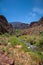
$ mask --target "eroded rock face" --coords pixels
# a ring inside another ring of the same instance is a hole
[[[41,17],[39,21],[33,22],[31,22],[29,28],[38,26],[39,25],[43,25],[43,17]]]
[[[38,23],[38,25],[43,25],[43,18],[42,16]]]
[[[30,26],[30,28],[38,25],[37,22],[31,22],[29,28]]]
[[[12,25],[8,23],[7,19],[2,15],[0,15],[0,34],[9,33],[9,34],[13,34],[14,32],[13,26]]]

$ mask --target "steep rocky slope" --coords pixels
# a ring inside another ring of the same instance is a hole
[[[43,16],[39,21],[30,23],[30,24],[28,29],[21,30],[23,31],[19,34],[24,34],[22,35],[29,34],[33,34],[37,35],[41,33],[42,31],[43,33]]]
[[[13,26],[12,25],[8,23],[7,19],[2,15],[0,15],[0,34],[6,33],[13,34],[14,32]]]

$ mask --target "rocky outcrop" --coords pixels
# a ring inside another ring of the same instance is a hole
[[[8,23],[7,19],[2,15],[0,15],[0,34],[9,33],[9,34],[13,34],[14,32],[13,26],[12,25]]]
[[[41,17],[41,19],[39,21],[33,22],[30,23],[29,28],[41,25],[43,25],[43,17]]]
[[[42,18],[38,21],[38,25],[43,25],[43,17],[40,17]]]
[[[11,57],[7,57],[5,54],[1,54],[0,52],[0,65],[14,65],[14,62],[12,58]]]
[[[0,65],[15,65],[14,62],[13,56],[12,56],[10,52],[12,50],[8,51],[6,50],[5,52],[5,48],[8,48],[6,47],[0,43]]]
[[[36,23],[38,22],[31,22],[29,26],[29,28],[32,27],[39,25]]]

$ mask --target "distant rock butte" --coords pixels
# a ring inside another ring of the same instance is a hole
[[[15,29],[27,29],[29,26],[30,25],[25,23],[19,22],[11,22],[11,23]]]

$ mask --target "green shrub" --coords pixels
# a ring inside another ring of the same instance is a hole
[[[39,54],[37,55],[42,55],[40,51],[36,52]]]
[[[38,41],[40,41],[39,46],[42,47],[43,47],[43,38],[42,38]]]
[[[19,41],[16,36],[11,36],[9,39],[9,41],[13,47],[18,44],[19,44]]]
[[[14,48],[16,44],[17,45],[22,45],[23,48],[21,49],[25,51],[29,51],[29,50],[24,42],[20,42],[20,40],[15,36],[11,36],[13,37],[10,37],[9,41]]]
[[[40,31],[40,35],[43,36],[43,30],[41,33]]]
[[[19,37],[21,38],[21,39],[28,43],[30,42],[31,45],[35,45],[39,47],[43,47],[43,36],[39,36],[29,35],[24,35]]]
[[[4,37],[0,38],[0,43],[3,45],[7,45],[8,44],[8,40]]]
[[[9,48],[7,47],[2,47],[1,51],[2,50],[4,52],[8,52]]]
[[[7,33],[6,33],[1,35],[4,37],[9,37],[11,35]]]

